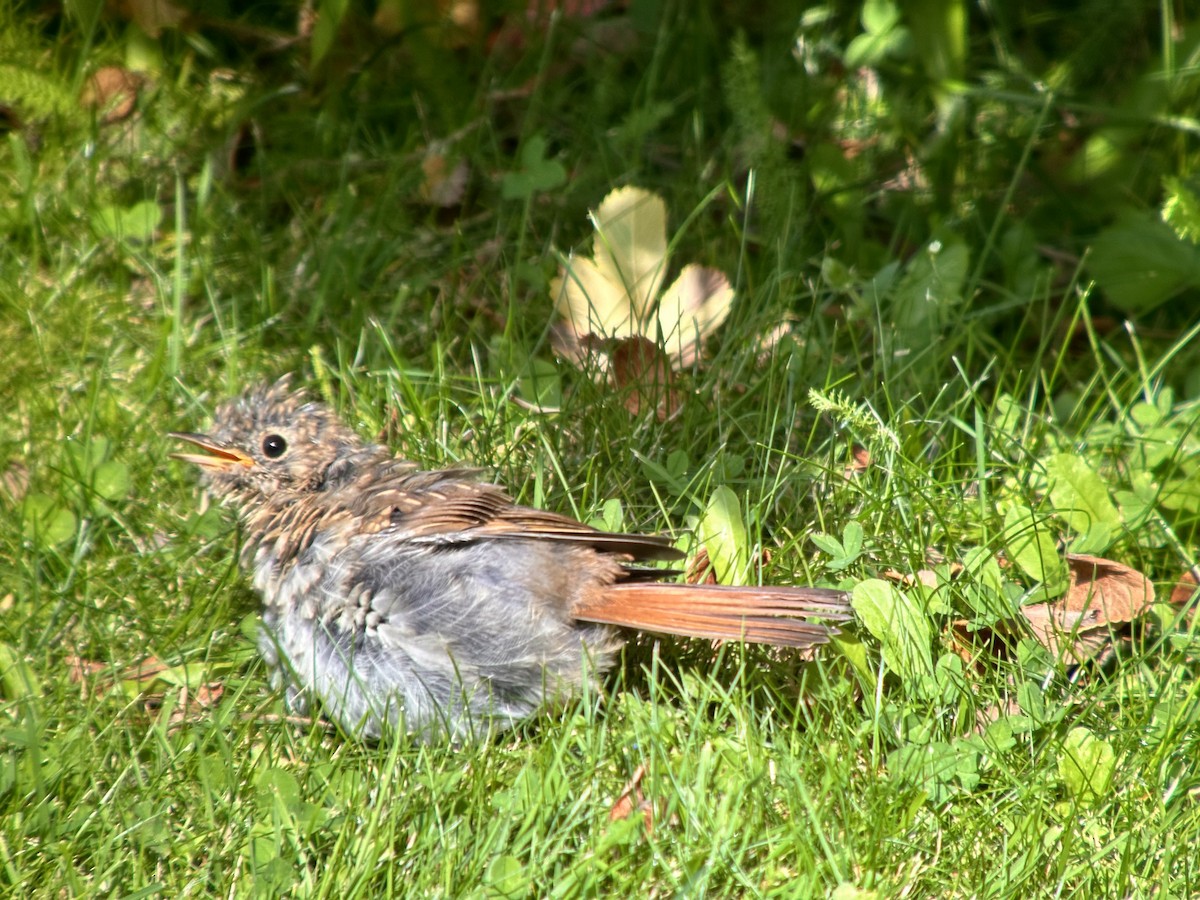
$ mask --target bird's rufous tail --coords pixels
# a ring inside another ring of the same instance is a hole
[[[579,605],[572,611],[575,617],[582,620],[680,636],[750,642],[801,648],[825,643],[838,631],[833,626],[808,620],[819,619],[827,623],[847,621],[852,617],[847,592],[829,589],[805,587],[751,587],[631,582],[610,585],[594,599]]]

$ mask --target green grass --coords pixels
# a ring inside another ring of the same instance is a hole
[[[237,527],[206,503],[165,433],[202,428],[217,400],[290,371],[362,431],[427,466],[469,464],[491,469],[519,500],[630,529],[688,534],[721,487],[733,490],[766,581],[858,585],[946,560],[1017,558],[1030,531],[1049,540],[1048,568],[1064,546],[1126,563],[1168,589],[1197,558],[1199,376],[1186,228],[1157,232],[1156,213],[1169,194],[1186,200],[1198,165],[1194,22],[1159,23],[1157,4],[1126,4],[1116,26],[1096,3],[1035,15],[1020,5],[957,32],[955,4],[926,4],[917,32],[893,37],[844,64],[862,25],[856,5],[832,6],[799,22],[782,3],[740,20],[685,4],[632,4],[629,12],[527,28],[506,17],[521,41],[452,40],[426,22],[387,40],[349,12],[343,50],[314,64],[304,43],[272,50],[233,30],[223,12],[201,31],[149,40],[107,14],[94,22],[18,5],[0,10],[0,102],[16,112],[0,146],[0,461],[12,489],[0,489],[0,886],[15,895],[558,896],[1193,896],[1200,891],[1200,644],[1184,608],[1160,602],[1103,663],[1068,667],[1021,630],[957,655],[951,623],[990,628],[1040,588],[1025,569],[970,570],[933,595],[906,589],[892,632],[859,623],[814,663],[764,649],[637,637],[601,692],[478,745],[356,744],[322,725],[288,718],[253,651],[257,599],[236,567]],[[658,190],[669,204],[674,266],[692,260],[724,269],[739,293],[701,368],[679,374],[677,416],[629,415],[619,394],[553,357],[549,285],[562,254],[588,247],[587,210],[622,183]],[[150,67],[135,118],[103,125],[75,99],[96,66],[138,59]],[[462,204],[438,210],[419,200],[425,146],[454,136],[445,155],[469,166]],[[1085,250],[1102,234],[1131,246],[1129,279],[1092,268]],[[1139,260],[1154,247],[1181,266],[1174,294],[1147,284]],[[1055,488],[1065,457],[1082,459],[1104,496]],[[609,819],[620,793],[641,766],[646,815]],[[850,544],[856,522],[864,544],[840,560],[811,540],[816,532]],[[1106,531],[1078,515],[1083,501],[1118,516]],[[789,335],[764,355],[757,338],[786,320]],[[168,668],[138,681],[126,669],[152,656]],[[290,29],[290,8],[248,23]],[[549,381],[553,410],[525,403]],[[545,158],[520,161],[530,139],[543,138]],[[230,168],[236,136],[254,148]],[[852,474],[856,444],[872,461]]]

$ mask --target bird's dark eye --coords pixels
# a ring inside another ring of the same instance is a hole
[[[263,439],[262,450],[265,456],[269,458],[274,459],[281,457],[287,450],[287,441],[281,436],[277,434],[270,434]]]

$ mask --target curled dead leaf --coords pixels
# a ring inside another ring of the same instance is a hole
[[[648,409],[654,409],[658,421],[665,421],[679,409],[681,402],[680,393],[672,387],[673,376],[668,360],[661,348],[644,337],[635,336],[616,341],[611,352],[612,371],[611,378],[614,387],[622,394],[626,409],[635,417]]]
[[[716,573],[709,555],[707,547],[701,546],[688,565],[684,577],[685,582],[692,584],[719,584]],[[758,555],[755,566],[759,568],[768,566],[772,559],[772,555],[769,549],[763,548]]]
[[[89,77],[80,94],[80,104],[84,107],[96,110],[102,124],[111,124],[127,118],[134,110],[139,93],[145,81],[143,76],[119,66],[106,66],[97,70]]]
[[[844,472],[844,476],[848,479],[867,471],[871,465],[871,455],[869,450],[861,445],[854,443],[851,447],[851,460],[846,466]]]
[[[653,833],[654,823],[654,811],[653,804],[646,799],[641,788],[641,783],[646,773],[645,763],[639,765],[625,785],[617,799],[609,810],[609,822],[627,819],[636,811],[641,813],[647,835]]]
[[[88,685],[93,682],[100,695],[119,689],[138,698],[143,709],[151,712],[163,708],[167,690],[175,690],[177,699],[172,706],[170,721],[174,726],[187,719],[194,719],[217,703],[223,694],[224,688],[221,682],[200,680],[199,676],[209,674],[192,665],[171,666],[151,655],[118,671],[112,664],[70,655],[65,660],[70,682],[83,684],[85,693],[89,691]]]
[[[1111,642],[1111,626],[1135,621],[1149,610],[1155,599],[1154,585],[1140,572],[1114,561],[1085,555],[1066,554],[1070,580],[1068,591],[1057,601],[1026,605],[1021,609],[1035,638],[1054,654],[1080,663],[1093,658]]]

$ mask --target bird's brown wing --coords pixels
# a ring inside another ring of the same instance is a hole
[[[498,486],[469,480],[470,472],[409,472],[395,482],[374,492],[377,501],[388,505],[391,526],[395,532],[413,540],[460,542],[487,538],[497,540],[536,539],[589,547],[600,552],[625,556],[632,560],[670,560],[682,558],[684,554],[674,547],[670,538],[658,535],[623,534],[600,531],[567,516],[514,504],[509,496]]]

